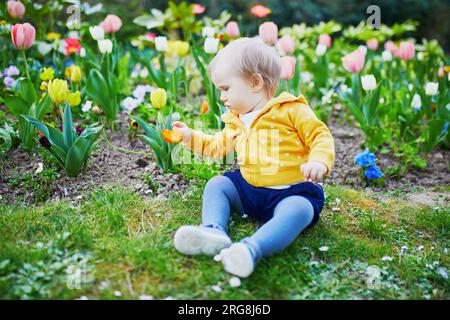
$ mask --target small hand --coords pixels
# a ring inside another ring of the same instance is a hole
[[[192,134],[192,129],[191,129],[184,123],[179,121],[175,121],[172,125],[172,128],[177,130],[181,132],[183,136],[183,141],[185,142],[189,142]]]
[[[328,172],[327,168],[324,163],[311,161],[302,165],[301,166],[301,171],[307,181],[317,181],[321,180],[323,176]]]

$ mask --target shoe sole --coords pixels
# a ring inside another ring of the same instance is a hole
[[[198,254],[214,255],[218,253],[223,249],[231,245],[231,239],[226,236],[211,233],[203,230],[197,227],[189,226],[183,226],[178,229],[174,237],[174,245],[177,250],[182,253],[188,255],[200,255]]]
[[[245,245],[235,245],[223,250],[220,254],[221,256],[221,261],[224,267],[225,271],[232,274],[242,278],[246,278],[253,272],[254,268],[254,263],[248,248],[245,247]]]

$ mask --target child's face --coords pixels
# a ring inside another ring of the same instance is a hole
[[[251,81],[244,79],[232,65],[228,65],[223,59],[220,63],[217,63],[214,69],[212,77],[213,82],[220,91],[220,99],[228,109],[239,114],[243,114],[252,110],[261,100],[261,99],[265,94],[264,89],[259,86],[252,85]]]

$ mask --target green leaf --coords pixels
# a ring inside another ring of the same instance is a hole
[[[117,111],[114,105],[116,104],[115,101],[116,98],[111,91],[107,82],[104,77],[98,69],[92,69],[89,74],[86,86],[86,94],[97,104],[103,109],[109,119],[115,119]]]
[[[21,98],[25,101],[30,105],[36,101],[37,97],[35,89],[30,79],[24,78],[26,79],[21,80],[20,83],[20,87],[19,91]]]
[[[64,141],[63,135],[60,131],[53,127],[49,125],[45,124],[38,120],[33,117],[22,115],[23,118],[27,121],[34,125],[39,131],[41,131],[44,136],[49,140],[52,145],[55,145],[66,152],[67,152],[67,150]]]
[[[68,103],[66,103],[65,109],[62,116],[62,123],[63,131],[64,143],[67,149],[68,150],[69,150],[74,142],[76,134],[74,131],[72,119],[72,115],[70,107]]]
[[[76,177],[80,172],[84,164],[87,159],[92,148],[93,143],[97,140],[103,128],[101,127],[97,127],[84,130],[82,134],[75,141],[70,149],[67,154],[65,161],[65,169],[67,173],[70,177]]]
[[[11,137],[9,133],[6,129],[0,128],[0,155],[4,154],[10,150],[12,146],[12,141]]]
[[[21,98],[17,96],[7,96],[3,99],[5,99],[5,103],[7,106],[9,110],[16,118],[20,118],[20,114],[28,114],[29,106],[26,101]]]

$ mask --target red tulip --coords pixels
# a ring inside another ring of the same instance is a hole
[[[30,48],[33,44],[35,40],[35,29],[31,24],[27,23],[23,24],[17,24],[12,27],[11,31],[12,41],[15,47],[19,50],[25,50]]]
[[[319,37],[318,44],[320,44],[324,45],[328,48],[330,48],[332,43],[332,39],[330,35],[326,34],[321,34]]]
[[[346,70],[352,73],[357,73],[363,69],[365,62],[365,54],[360,50],[358,49],[348,54],[342,58],[343,65]]]
[[[206,8],[203,6],[199,4],[193,4],[192,14],[200,14],[204,13],[204,12]]]
[[[278,37],[278,28],[276,24],[272,22],[265,22],[259,26],[259,35],[262,41],[269,45],[273,45],[277,41]]]
[[[258,5],[260,4],[253,6],[250,11],[255,16],[261,18],[267,17],[271,12],[272,11],[268,8],[262,5]]]
[[[295,72],[295,65],[296,61],[293,57],[287,56],[281,58],[281,73],[280,78],[284,80],[288,80],[292,78],[294,76]]]
[[[66,52],[65,54],[66,56],[72,54],[76,53],[80,51],[82,47],[78,42],[78,39],[73,38],[64,39],[66,44],[65,47]]]
[[[234,38],[234,37],[238,37],[240,34],[240,33],[239,27],[236,21],[231,21],[227,23],[226,28],[226,32],[228,36]]]
[[[118,16],[111,14],[110,14],[98,25],[103,28],[106,33],[114,33],[118,31],[121,27],[122,26],[122,22],[120,18]]]
[[[15,1],[11,0],[7,2],[7,7],[9,15],[13,18],[17,18],[22,19],[25,13],[25,6],[19,1]]]

